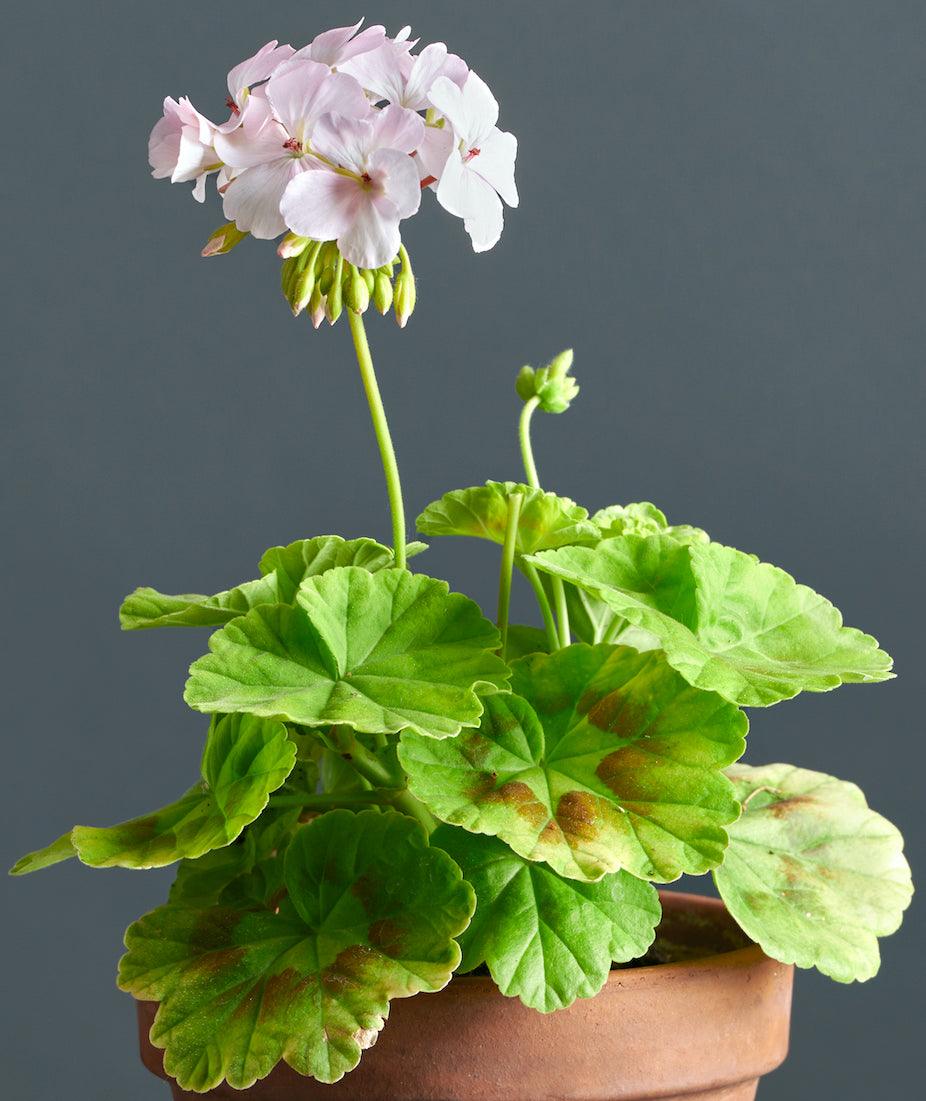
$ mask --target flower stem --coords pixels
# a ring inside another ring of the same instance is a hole
[[[533,396],[525,403],[519,421],[519,437],[523,464],[528,484],[533,488],[540,488],[536,465],[534,460],[530,432],[531,418],[539,403],[539,397]]]
[[[536,395],[525,402],[519,421],[519,436],[522,459],[528,485],[535,489],[541,489],[533,451],[530,432],[532,415],[539,404],[540,400]],[[554,649],[570,645],[571,638],[568,609],[564,584],[561,578],[552,577],[551,584],[558,620],[558,627],[555,632],[557,642],[552,645]],[[549,612],[549,606],[544,593],[544,601]],[[539,580],[534,592],[538,593]],[[545,611],[542,603],[541,612]]]
[[[356,354],[384,469],[391,512],[395,565],[400,568],[406,568],[406,531],[403,499],[397,462],[366,336],[362,315],[348,308],[347,312]]]
[[[551,652],[559,648],[559,637],[556,624],[550,604],[535,567],[521,559],[518,564],[531,586],[540,607],[546,630],[549,648]]]
[[[501,563],[499,586],[497,623],[501,634],[501,656],[503,660],[507,659],[509,616],[512,578],[522,497],[521,493],[515,493],[508,498],[508,511]]]

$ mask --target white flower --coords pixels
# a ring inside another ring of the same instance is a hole
[[[352,26],[337,28],[321,33],[308,45],[296,52],[295,57],[309,59],[335,68],[357,55],[377,48],[386,40],[385,29],[382,25],[371,26],[357,34],[363,22],[362,19]]]
[[[148,146],[149,160],[154,178],[169,178],[173,183],[195,181],[193,194],[197,201],[204,202],[206,176],[220,168],[220,160],[213,145],[216,127],[195,109],[186,96],[177,101],[168,96],[164,101],[163,116],[155,125],[150,134]]]
[[[437,196],[439,203],[452,214],[462,217],[475,251],[486,251],[497,243],[503,227],[502,197],[510,207],[517,207],[519,199],[513,175],[518,142],[514,135],[497,129],[498,105],[485,83],[471,70],[462,89],[445,76],[436,78],[430,90],[430,102],[446,119],[452,128],[456,144],[439,173]]]
[[[421,142],[425,126],[420,116],[397,106],[389,106],[367,119],[351,119],[329,114],[319,121],[313,136],[313,150],[327,160],[332,167],[305,173],[289,182],[280,205],[287,226],[295,233],[318,240],[335,240],[344,259],[360,268],[376,268],[395,258],[401,243],[399,222],[418,212],[421,194],[417,166],[410,155]]]
[[[358,83],[346,74],[332,73],[326,65],[306,60],[290,60],[278,68],[265,87],[265,96],[255,96],[240,127],[231,134],[216,134],[216,148],[222,160],[237,172],[224,189],[225,216],[257,238],[271,239],[284,232],[287,227],[280,212],[280,201],[287,186],[295,177],[319,165],[308,153],[315,125],[322,116],[332,112],[347,118],[361,118],[370,114],[371,108]]]
[[[228,96],[226,104],[231,113],[228,121],[219,128],[222,132],[231,132],[240,125],[249,103],[251,88],[268,79],[280,64],[293,56],[294,52],[293,47],[289,45],[279,46],[277,40],[270,40],[256,54],[240,63],[229,71],[227,78]]]
[[[407,42],[388,41],[374,50],[363,54],[342,65],[341,70],[354,76],[375,100],[398,105],[414,111],[426,109],[429,105],[429,93],[435,80],[442,75],[462,86],[468,73],[466,63],[458,56],[448,53],[445,43],[433,43],[414,56],[409,54]]]

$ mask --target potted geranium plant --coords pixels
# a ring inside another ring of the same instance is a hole
[[[227,253],[247,237],[279,240],[283,291],[294,315],[349,325],[385,471],[393,544],[318,534],[264,552],[255,577],[211,595],[166,595],[147,587],[128,595],[119,613],[123,628],[213,627],[208,653],[192,664],[184,699],[207,718],[200,779],[176,803],[108,829],[78,826],[14,866],[21,875],[73,857],[92,867],[178,867],[168,902],[129,927],[118,983],[139,1000],[143,1058],[180,1098],[245,1090],[256,1098],[362,1097],[383,1099],[753,1097],[758,1077],[785,1057],[792,965],[817,968],[840,982],[868,979],[878,970],[878,937],[894,932],[913,892],[900,836],[851,783],[786,765],[745,766],[746,712],[809,692],[890,678],[891,660],[870,636],[844,626],[836,608],[781,570],[666,518],[652,503],[614,505],[595,513],[542,488],[530,445],[533,413],[564,413],[578,392],[569,351],[517,376],[524,478],[451,491],[419,515],[421,535],[485,537],[501,545],[498,611],[493,624],[472,601],[408,563],[425,545],[408,542],[399,473],[363,324],[370,304],[405,324],[415,307],[415,278],[399,231],[428,191],[463,222],[477,252],[492,248],[502,232],[502,201],[516,207],[514,136],[497,129],[498,107],[484,81],[444,47],[358,25],[325,32],[301,50],[271,42],[228,74],[228,121],[214,125],[185,99],[167,101],[149,142],[153,175],[191,183],[200,202],[214,173],[228,222],[208,239],[203,255]],[[517,570],[537,597],[538,626],[509,625],[510,586]],[[653,885],[712,871],[723,902],[658,891]],[[384,1042],[369,1054],[395,999],[431,995],[398,1004]]]

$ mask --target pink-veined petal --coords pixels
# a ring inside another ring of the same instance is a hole
[[[177,160],[171,179],[173,183],[190,181],[209,171],[218,169],[219,165],[218,155],[211,145],[204,145],[200,140],[197,128],[190,126],[184,126],[181,131]]]
[[[401,101],[402,105],[413,110],[420,110],[428,106],[428,94],[435,79],[442,73],[448,57],[447,47],[443,42],[429,44],[415,57],[406,83],[404,95]]]
[[[495,129],[482,143],[479,154],[469,162],[469,168],[492,186],[510,207],[517,207],[519,199],[514,177],[514,169],[517,150],[517,140],[513,134]]]
[[[284,144],[288,139],[288,134],[271,113],[269,103],[265,100],[257,100],[247,111],[242,125],[230,133],[217,132],[214,140],[216,152],[223,162],[235,168],[244,169],[279,159],[285,154]]]
[[[401,244],[401,236],[399,230],[399,219],[391,209],[391,203],[382,196],[377,200],[366,193],[349,229],[337,238],[338,248],[347,261],[361,268],[375,268],[387,263],[395,257]]]
[[[366,200],[366,194],[356,180],[325,169],[303,173],[291,182],[284,193],[280,206],[286,225],[295,233],[318,240],[329,240],[337,238],[349,230],[360,208]]]
[[[447,118],[459,138],[467,149],[479,147],[480,143],[494,128],[498,118],[498,105],[488,87],[475,72],[470,70],[462,89],[447,76],[440,76],[433,82],[429,95],[430,103]]]
[[[256,54],[237,65],[228,74],[227,84],[230,97],[238,107],[242,107],[242,93],[253,85],[267,79],[278,65],[293,55],[295,51],[290,45],[279,46],[276,40],[270,40]]]
[[[400,103],[403,99],[405,87],[405,77],[404,64],[407,60],[407,53],[392,42],[387,41],[376,49],[357,56],[340,66],[339,71],[352,76],[378,101],[385,100],[391,103]]]
[[[258,165],[242,172],[229,183],[224,194],[223,208],[226,217],[236,222],[239,229],[248,231],[255,237],[261,239],[272,239],[285,231],[286,225],[280,211],[280,203],[288,184],[301,174],[309,175],[314,174],[305,171],[308,166],[301,159],[285,156],[279,160]]]
[[[464,226],[471,239],[474,251],[479,252],[491,249],[497,242],[503,229],[503,213],[501,200],[493,187],[465,165],[456,151],[447,161],[437,189],[438,202],[449,212],[464,219]]]
[[[372,148],[390,148],[409,154],[415,151],[423,139],[424,133],[424,122],[420,115],[403,107],[393,104],[382,109],[373,120]]]
[[[410,217],[418,211],[421,199],[421,191],[417,166],[413,158],[394,149],[381,149],[374,152],[369,159],[369,173],[375,185],[382,189],[382,193],[391,203],[399,220]]]
[[[334,163],[359,174],[365,171],[368,157],[374,146],[374,124],[371,120],[347,118],[337,114],[328,114],[319,119],[313,132],[312,147],[315,151]]]
[[[426,126],[424,136],[416,152],[420,180],[431,180],[428,186],[435,188],[442,175],[446,163],[453,149],[455,142],[453,130],[448,124],[442,127]]]
[[[372,26],[357,34],[363,22],[362,19],[352,26],[336,28],[321,33],[307,46],[298,51],[296,56],[307,58],[326,65],[331,68],[360,54],[378,48],[385,40],[385,28],[380,25]]]
[[[148,144],[148,157],[153,177],[157,179],[170,177],[177,163],[183,124],[178,114],[179,103],[170,96],[164,99],[163,116],[156,122],[150,134]]]
[[[331,73],[327,67],[313,61],[301,60],[288,62],[268,81],[267,94],[274,113],[292,138],[304,144],[308,143],[317,120],[323,115],[334,112],[349,118],[361,118],[368,115],[371,108],[358,82],[347,74]]]

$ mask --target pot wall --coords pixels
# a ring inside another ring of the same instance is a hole
[[[613,971],[600,995],[545,1016],[501,995],[489,978],[460,976],[441,992],[393,1002],[388,1021],[375,1046],[365,1052],[357,1069],[333,1086],[299,1076],[283,1064],[246,1092],[222,1086],[204,1095],[186,1092],[170,1081],[175,1101],[205,1097],[230,1101],[462,1101],[681,1101],[752,1101],[759,1077],[781,1064],[787,1052],[793,968],[767,958],[757,946],[732,947],[743,940],[719,901],[675,892],[662,892],[664,919],[660,934],[701,959]],[[157,1005],[138,1003],[142,1060],[151,1072],[164,1077],[160,1053],[147,1039]]]

